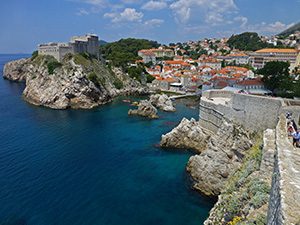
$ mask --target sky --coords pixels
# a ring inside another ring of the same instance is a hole
[[[111,42],[127,38],[140,38],[157,41],[158,43],[165,44],[200,40],[206,38],[214,38],[229,37],[247,31],[256,32],[261,36],[271,36],[277,34],[300,21],[300,0],[183,0],[0,0],[0,53],[31,53],[37,49],[38,44],[53,42],[69,42],[72,36],[82,36],[88,33],[98,34],[100,40]]]

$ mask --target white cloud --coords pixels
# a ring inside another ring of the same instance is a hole
[[[216,25],[224,21],[223,16],[225,14],[229,14],[235,12],[237,9],[236,5],[234,4],[233,0],[178,0],[170,5],[170,8],[174,11],[175,17],[177,21],[185,23],[193,15],[198,16],[196,15],[204,14],[206,19],[204,20],[211,25]],[[184,12],[189,12],[189,15],[182,13]]]
[[[260,24],[249,25],[248,28],[249,31],[254,31],[258,33],[266,35],[267,34],[277,34],[294,25],[294,23],[290,24],[287,25],[282,23],[278,21],[277,22],[268,24],[265,22],[263,22]]]
[[[179,23],[181,22],[186,23],[190,17],[191,11],[191,9],[187,7],[183,7],[178,9],[177,8],[176,13],[179,17],[180,18],[175,17],[176,22]]]
[[[241,21],[242,23],[240,26],[240,28],[244,29],[245,27],[246,29],[246,24],[248,23],[248,19],[247,18],[242,16],[237,16],[239,17],[235,17],[234,20],[237,21]]]
[[[84,15],[89,15],[89,12],[82,8],[78,9],[79,11],[75,13],[75,14],[79,16]]]
[[[210,24],[213,26],[215,26],[223,22],[224,21],[223,18],[222,14],[218,12],[208,12],[206,15],[206,20],[204,21]]]
[[[145,25],[148,26],[159,25],[165,22],[163,21],[165,20],[159,19],[152,19],[147,21],[146,20]]]
[[[156,2],[151,0],[151,1],[148,2],[141,7],[141,9],[146,10],[159,10],[163,9],[167,7],[167,3],[163,2],[156,1]]]
[[[144,15],[144,14],[140,12],[135,12],[137,11],[133,8],[127,8],[121,13],[105,13],[103,17],[112,19],[111,22],[116,23],[123,21],[132,22],[141,22]]]

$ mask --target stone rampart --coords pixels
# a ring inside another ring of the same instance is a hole
[[[273,98],[250,95],[235,93],[227,91],[222,91],[215,90],[204,92],[200,102],[200,108],[199,121],[201,126],[215,133],[218,129],[221,123],[223,117],[233,121],[236,123],[241,125],[250,132],[262,133],[265,129],[274,128],[277,123],[277,119],[281,108],[284,104],[282,100]]]
[[[52,43],[42,44],[38,45],[38,54],[41,55],[51,55],[57,60],[61,63],[63,56],[69,53],[81,53],[86,52],[96,56],[99,58],[99,46],[98,35],[88,34],[84,36],[79,36],[71,37],[71,43]]]
[[[273,176],[271,193],[269,203],[268,217],[267,224],[269,225],[292,224],[300,224],[300,176],[299,178],[300,170],[300,152],[298,148],[294,148],[292,144],[292,139],[287,136],[286,124],[286,120],[283,113],[282,114],[276,128],[276,147],[277,153],[275,159],[275,166]]]
[[[223,118],[230,120],[242,126],[251,133],[255,131],[260,134],[267,129],[275,129],[275,135],[271,134],[268,137],[269,147],[265,153],[270,155],[274,154],[275,160],[274,171],[272,177],[272,184],[268,212],[267,225],[296,224],[300,224],[300,152],[299,148],[294,148],[292,144],[292,138],[288,137],[285,114],[288,112],[292,113],[292,117],[298,125],[300,113],[300,101],[294,100],[256,96],[214,90],[204,92],[200,102],[200,107],[199,124],[203,127],[215,133],[221,125]],[[262,161],[262,168],[269,168],[273,161]],[[264,177],[269,174],[262,174],[259,176]],[[270,176],[267,181],[270,182]]]

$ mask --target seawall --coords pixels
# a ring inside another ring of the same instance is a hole
[[[258,96],[235,93],[228,91],[210,90],[212,91],[205,91],[201,97],[200,106],[199,121],[201,126],[215,133],[216,133],[221,123],[223,118],[231,120],[238,124],[242,125],[248,132],[256,132],[261,135],[264,130],[269,128],[271,129],[275,127],[277,123],[279,114],[284,113],[288,111],[292,113],[295,120],[298,121],[299,117],[299,109],[300,101],[291,101],[292,104],[287,100],[276,98]]]
[[[266,97],[234,93],[229,91],[214,90],[204,92],[200,102],[199,124],[204,128],[216,133],[222,122],[222,119],[230,120],[242,126],[248,131],[252,133],[262,134],[267,129],[275,129],[275,144],[268,150],[274,153],[274,159],[275,163],[272,178],[271,193],[269,203],[267,225],[290,224],[300,224],[300,149],[292,147],[292,139],[288,137],[285,114],[288,112],[292,113],[294,121],[298,124],[300,112],[300,101]]]

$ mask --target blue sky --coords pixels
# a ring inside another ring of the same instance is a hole
[[[233,34],[237,34],[247,31],[254,31],[261,35],[274,35],[299,22],[300,0],[287,0],[283,1],[275,0],[0,0],[0,53],[30,53],[37,49],[37,44],[51,42],[69,42],[71,36],[76,36],[94,33],[98,35],[100,39],[110,42],[125,38],[143,38],[157,41],[163,44],[182,42],[190,40],[198,40],[208,37],[229,37]]]

